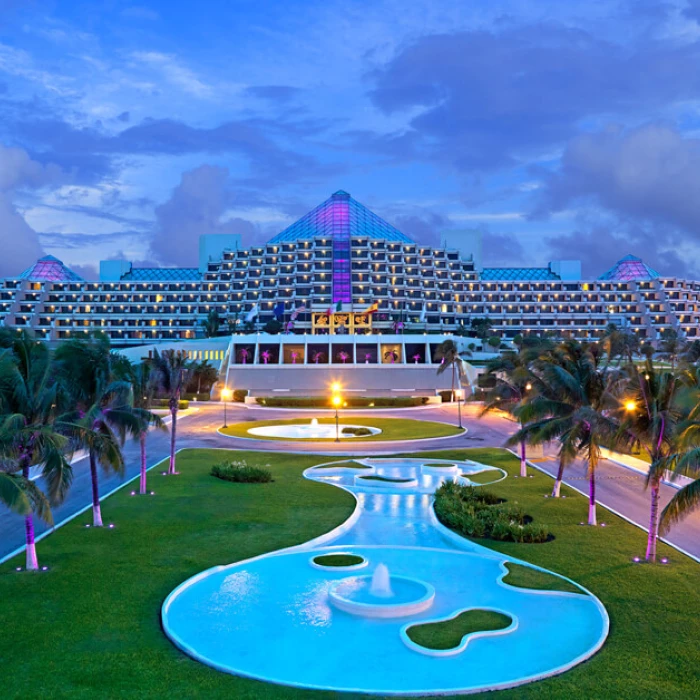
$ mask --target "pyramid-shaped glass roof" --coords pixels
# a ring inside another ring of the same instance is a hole
[[[357,237],[413,243],[411,239],[351,197],[346,191],[338,190],[328,199],[270,240],[269,243],[277,243],[302,239],[323,238],[331,239],[339,237]]]
[[[639,258],[630,254],[621,259],[611,268],[598,278],[601,280],[613,280],[617,281],[638,280],[649,280],[658,278],[659,274],[647,265]]]
[[[39,259],[36,263],[25,270],[19,275],[19,279],[25,279],[35,281],[83,281],[83,278],[64,265],[62,261],[51,255],[47,255]]]

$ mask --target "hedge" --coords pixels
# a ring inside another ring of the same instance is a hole
[[[151,408],[169,408],[169,399],[153,399],[151,403]],[[189,400],[180,400],[178,403],[178,410],[186,410],[189,406]]]
[[[205,393],[203,392],[198,394],[196,393],[183,393],[183,399],[189,401],[210,401],[211,398],[210,393]]]
[[[351,396],[352,397],[344,397],[344,408],[365,408],[380,407],[399,408],[421,406],[427,404],[428,397],[379,397],[375,398]],[[326,397],[257,397],[256,402],[260,405],[269,407],[310,408],[330,408],[330,399]]]

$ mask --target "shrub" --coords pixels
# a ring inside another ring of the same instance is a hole
[[[210,393],[205,393],[203,392],[198,394],[196,393],[187,393],[183,394],[183,399],[189,401],[210,401]]]
[[[463,535],[475,538],[488,538],[500,541],[536,543],[548,541],[552,538],[546,527],[532,524],[530,516],[526,515],[519,506],[507,504],[504,500],[492,493],[473,486],[465,486],[448,480],[437,490],[435,496],[434,510],[440,522]]]
[[[344,434],[349,434],[357,436],[363,436],[372,435],[372,431],[368,428],[360,426],[361,427],[351,427],[350,426],[343,428],[341,432]]]
[[[169,399],[153,399],[151,402],[151,408],[169,408]],[[180,400],[178,403],[178,410],[186,410],[189,406],[189,401],[185,400]]]
[[[214,477],[227,481],[239,483],[267,483],[273,481],[271,472],[267,469],[248,465],[246,461],[233,461],[217,464],[212,467],[210,473]]]
[[[248,394],[248,389],[235,389],[233,392],[233,402],[244,402]]]

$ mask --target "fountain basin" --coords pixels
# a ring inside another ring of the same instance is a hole
[[[336,439],[336,424],[321,424],[313,422],[309,424],[287,425],[274,425],[251,428],[247,431],[249,434],[257,436],[296,439]],[[340,440],[365,438],[369,436],[360,436],[342,432],[344,428],[355,428],[366,427],[374,435],[381,433],[381,429],[368,426],[361,426],[341,423],[338,427],[338,436]]]
[[[441,463],[426,463],[421,465],[421,473],[427,475],[436,475],[440,476],[457,475],[461,474],[461,469],[457,464],[449,463],[439,464]]]
[[[372,593],[372,576],[360,576],[345,578],[331,585],[328,593],[331,603],[340,610],[358,616],[374,618],[396,618],[410,616],[424,611],[432,606],[436,591],[432,585],[414,578],[393,575],[388,579],[391,590],[390,598]]]

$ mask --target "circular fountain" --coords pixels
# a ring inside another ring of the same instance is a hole
[[[325,424],[320,424],[317,418],[313,418],[308,424],[290,424],[262,426],[248,429],[248,433],[255,436],[281,438],[300,439],[333,439],[337,437],[341,439],[362,439],[382,433],[381,429],[368,426],[363,426],[344,424],[337,426],[333,423]],[[371,434],[359,435],[349,432],[343,433],[344,429],[357,429],[364,428]]]
[[[337,608],[351,614],[365,617],[382,618],[397,618],[416,614],[425,611],[433,604],[435,589],[429,584],[414,578],[402,576],[391,576],[386,565],[379,563],[371,576],[360,576],[344,578],[331,586],[328,593],[330,601]]]

